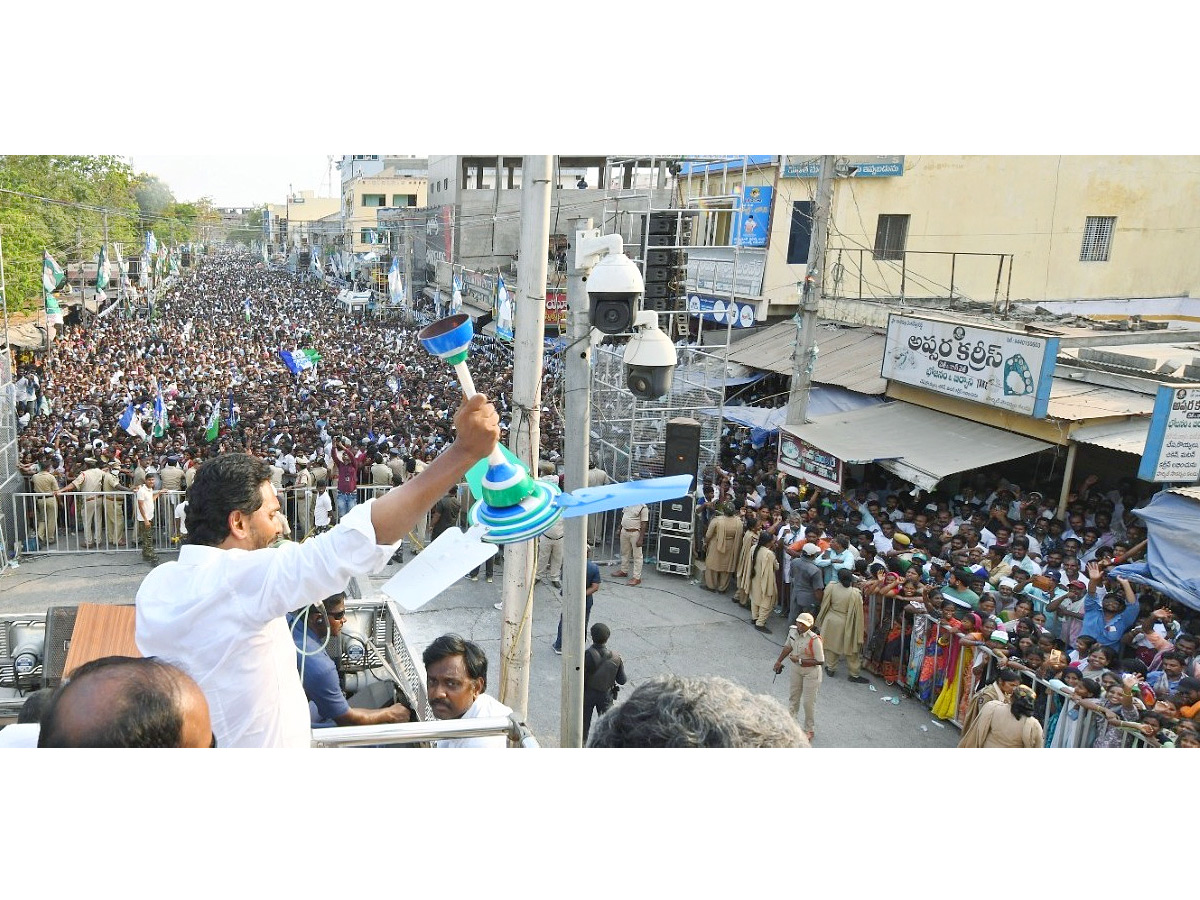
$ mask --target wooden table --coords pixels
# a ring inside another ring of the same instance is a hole
[[[74,670],[84,663],[108,656],[119,656],[142,657],[135,643],[135,605],[81,603],[79,607],[62,677],[68,678]]]

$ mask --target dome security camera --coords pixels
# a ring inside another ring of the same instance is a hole
[[[589,296],[589,323],[604,334],[615,334],[629,332],[638,298],[644,292],[644,283],[642,275],[636,264],[623,253],[608,253],[597,262],[584,283]]]
[[[644,400],[653,400],[661,398],[670,391],[677,360],[675,348],[669,337],[659,328],[656,313],[642,310],[637,316],[634,326],[636,332],[626,345],[623,356],[627,387],[636,398]]]

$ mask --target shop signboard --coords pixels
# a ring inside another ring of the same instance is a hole
[[[954,397],[1037,418],[1046,417],[1059,343],[1058,338],[1047,338],[1023,333],[929,318],[892,314],[889,318],[881,377]]]
[[[565,291],[547,289],[545,299],[545,317],[544,326],[546,330],[557,330],[565,328],[567,323],[567,301]]]
[[[796,477],[805,479],[809,484],[831,491],[840,493],[842,488],[843,464],[840,459],[781,428],[779,438],[779,449],[778,466],[779,470]]]
[[[839,162],[837,173],[839,177],[863,178],[868,177],[898,177],[904,174],[904,156],[861,156],[842,158]],[[819,178],[821,164],[819,157],[807,158],[785,157],[782,169],[783,178]],[[797,162],[790,162],[794,158]]]
[[[1139,479],[1159,483],[1180,482],[1190,484],[1200,480],[1200,385],[1160,385],[1158,391],[1140,467],[1138,473]]]

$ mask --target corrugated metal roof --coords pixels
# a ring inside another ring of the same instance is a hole
[[[888,384],[880,375],[885,339],[885,331],[867,327],[844,328],[833,325],[819,325],[817,340],[818,352],[813,382],[835,385],[864,394],[883,395]],[[792,369],[792,356],[797,334],[796,324],[791,320],[779,323],[734,344],[730,349],[729,360],[761,370],[790,375]]]
[[[1169,489],[1172,493],[1176,493],[1194,500],[1200,501],[1200,485],[1197,486],[1173,488]]]
[[[784,427],[787,431],[846,462],[875,462],[915,484],[930,489],[946,476],[1038,452],[1052,446],[1045,442],[904,402],[894,403],[820,417],[800,427]]]
[[[1149,419],[1133,419],[1114,423],[1110,422],[1084,426],[1073,431],[1070,436],[1073,441],[1090,444],[1140,456],[1144,452],[1149,423]]]
[[[1048,411],[1049,417],[1070,421],[1080,421],[1089,419],[1136,415],[1148,415],[1153,412],[1155,396],[1059,377],[1053,379]]]

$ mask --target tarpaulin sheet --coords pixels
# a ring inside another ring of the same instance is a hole
[[[1147,524],[1148,540],[1146,562],[1113,567],[1111,574],[1153,587],[1169,597],[1194,609],[1200,609],[1200,502],[1169,491],[1162,491],[1154,496],[1147,506],[1133,512]]]

